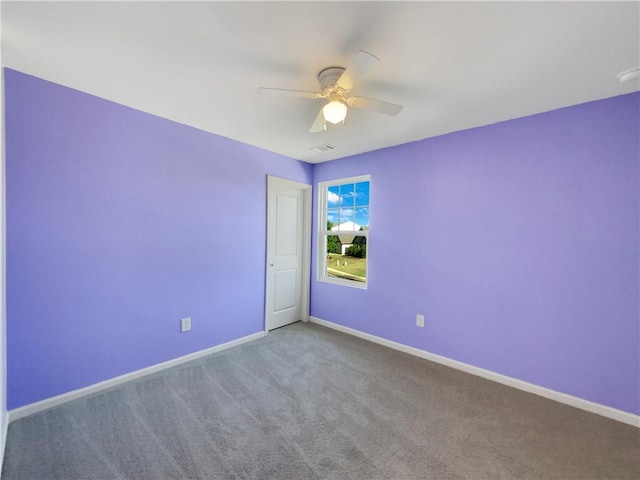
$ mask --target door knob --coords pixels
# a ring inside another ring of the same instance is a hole
[[[273,267],[274,265],[274,263],[273,262],[269,262],[269,266]]]

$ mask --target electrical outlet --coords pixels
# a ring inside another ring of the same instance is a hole
[[[191,330],[191,318],[185,318],[181,319],[181,332],[185,332]]]
[[[420,327],[424,327],[424,315],[421,314],[417,314],[416,319],[416,326]]]

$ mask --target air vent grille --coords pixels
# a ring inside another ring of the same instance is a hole
[[[337,149],[336,148],[336,147],[330,144],[326,143],[325,144],[319,145],[311,148],[311,150],[313,150],[321,152],[325,152],[333,150]]]

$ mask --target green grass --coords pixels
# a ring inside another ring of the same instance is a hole
[[[364,282],[366,277],[366,258],[359,258],[348,256],[344,256],[337,254],[328,254],[327,260],[328,274],[340,277],[340,273],[346,273],[344,274],[355,276],[361,278],[352,278],[345,275],[344,278]]]

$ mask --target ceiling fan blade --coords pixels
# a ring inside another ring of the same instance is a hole
[[[396,116],[403,109],[402,105],[361,97],[351,97],[347,100],[349,105],[354,107],[373,111],[387,115]]]
[[[263,87],[258,88],[258,93],[263,96],[289,96],[315,99],[319,98],[323,98],[320,93],[292,90],[273,88]]]
[[[374,55],[364,51],[359,51],[355,56],[351,63],[337,81],[337,85],[344,90],[350,90],[353,88],[354,84],[360,81],[368,75],[379,61],[379,59]]]
[[[309,131],[311,133],[316,133],[321,132],[325,130],[325,121],[323,113],[323,110],[321,109],[318,114],[311,127]]]

